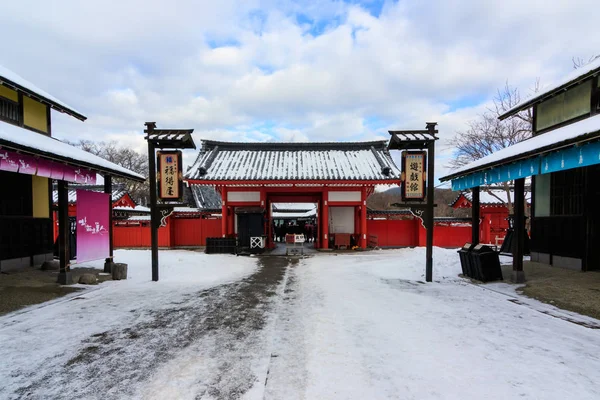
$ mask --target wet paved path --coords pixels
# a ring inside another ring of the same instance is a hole
[[[160,310],[139,311],[145,315],[136,315],[134,319],[142,321],[125,328],[112,329],[89,337],[82,351],[59,368],[45,371],[41,378],[38,370],[28,386],[18,389],[17,398],[48,398],[49,386],[62,389],[53,396],[60,399],[78,398],[161,398],[161,390],[169,398],[183,397],[188,398],[237,399],[266,377],[270,356],[271,338],[265,328],[275,317],[272,311],[282,300],[289,267],[297,261],[282,257],[262,257],[257,259],[260,268],[252,275],[235,283],[219,286],[190,295],[175,303],[167,304]]]

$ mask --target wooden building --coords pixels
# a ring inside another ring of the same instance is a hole
[[[53,257],[52,200],[52,182],[57,181],[59,218],[63,240],[59,241],[61,268],[59,275],[59,283],[70,283],[70,273],[68,251],[68,183],[94,184],[98,173],[105,177],[104,192],[111,193],[112,175],[142,181],[142,176],[103,159],[53,138],[52,110],[64,113],[81,121],[87,119],[84,115],[6,68],[0,66],[0,182],[2,189],[0,196],[0,271],[27,266],[38,265]]]
[[[574,71],[557,83],[546,88],[502,115],[500,119],[509,118],[524,110],[533,109],[533,137],[469,164],[442,178],[443,182],[451,179],[453,190],[473,189],[474,193],[473,208],[478,205],[479,186],[498,182],[515,181],[515,226],[524,226],[524,179],[532,175],[531,259],[539,262],[586,271],[600,269],[600,210],[598,206],[600,195],[600,59],[593,62]],[[514,276],[516,280],[523,280],[522,257],[516,256],[514,260]],[[523,232],[517,229],[517,250],[523,246]]]
[[[483,243],[493,244],[497,246],[502,244],[509,227],[509,210],[507,205],[509,201],[507,191],[503,189],[491,188],[487,188],[480,191],[480,210],[479,214],[480,218],[480,242]],[[470,191],[462,191],[450,205],[452,207],[456,209],[460,208],[471,209],[473,202],[473,193]],[[526,203],[528,208],[530,207],[531,197],[531,193],[527,191],[526,198]],[[514,192],[510,191],[511,203],[514,198]]]
[[[252,236],[265,236],[272,247],[272,203],[317,203],[317,236],[316,247],[328,248],[334,243],[335,235],[351,235],[361,248],[367,248],[367,213],[366,200],[377,184],[400,184],[400,172],[390,155],[385,141],[353,143],[235,143],[204,140],[197,159],[184,177],[188,185],[214,186],[222,197],[222,237],[237,237],[241,246],[247,246]]]

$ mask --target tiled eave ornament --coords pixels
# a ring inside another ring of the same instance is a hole
[[[451,180],[453,190],[463,190],[475,187],[509,181],[526,177],[593,165],[600,164],[600,117],[595,116],[534,137],[503,149],[460,168],[452,174],[439,179],[443,181]]]

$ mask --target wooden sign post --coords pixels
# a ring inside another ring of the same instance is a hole
[[[402,154],[402,203],[392,204],[397,207],[405,207],[410,209],[412,213],[421,219],[426,230],[426,282],[432,282],[433,260],[433,249],[434,209],[434,171],[435,141],[438,140],[436,127],[437,123],[433,122],[427,122],[425,130],[389,131],[391,138],[387,148],[391,150],[405,150]],[[421,150],[419,151],[408,151],[410,150]]]
[[[179,130],[164,129],[158,130],[155,122],[146,122],[144,131],[147,135],[146,138],[148,145],[151,215],[151,242],[152,264],[152,281],[158,281],[159,277],[158,250],[158,228],[164,222],[175,206],[182,206],[180,202],[183,196],[182,155],[181,151],[160,151],[156,154],[156,149],[195,149],[196,147],[191,136],[193,129]],[[157,190],[157,180],[159,184],[159,190]],[[159,198],[162,202],[158,203]]]

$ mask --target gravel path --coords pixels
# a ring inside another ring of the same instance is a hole
[[[128,327],[110,330],[89,337],[77,355],[60,367],[45,370],[43,374],[31,374],[30,384],[19,389],[13,398],[47,399],[52,398],[69,399],[92,398],[103,399],[160,397],[160,391],[165,390],[172,396],[174,391],[187,398],[193,393],[195,398],[237,399],[266,377],[259,375],[266,356],[265,375],[269,356],[269,337],[263,331],[273,316],[271,311],[282,300],[286,274],[291,261],[282,257],[264,257],[257,260],[259,267],[256,273],[238,282],[219,286],[187,296],[158,310],[135,311],[134,320],[141,321]],[[185,375],[185,383],[172,381],[181,375]],[[165,382],[165,376],[172,377]]]

